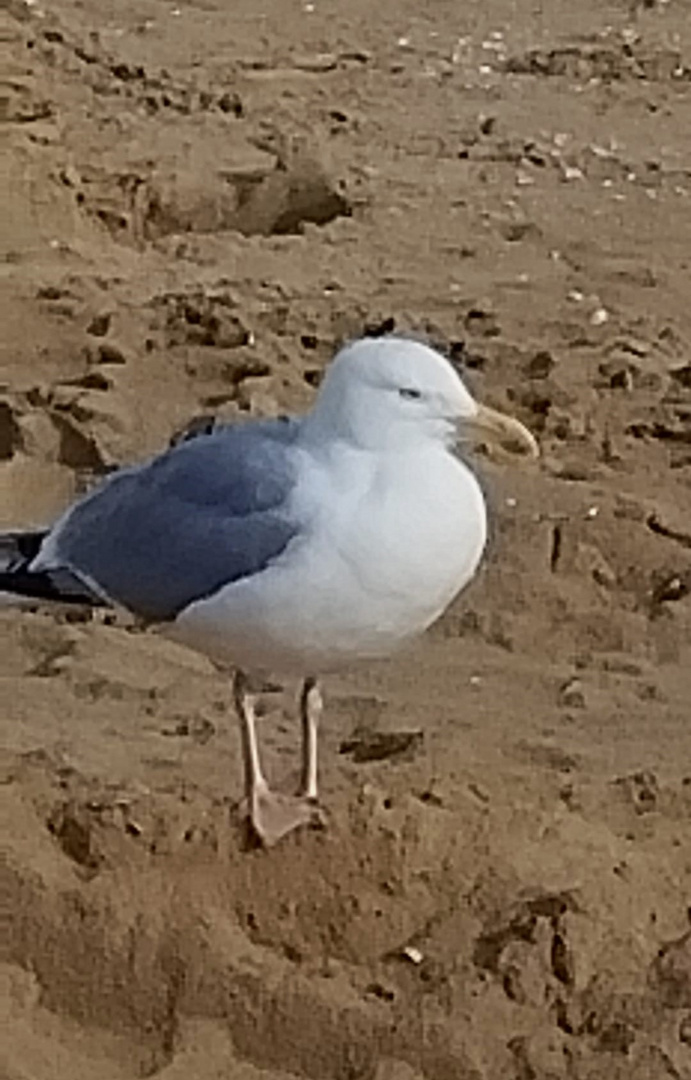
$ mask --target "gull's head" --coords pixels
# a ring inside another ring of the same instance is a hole
[[[340,350],[327,370],[310,420],[322,433],[346,439],[359,447],[374,450],[401,450],[431,439],[449,445],[457,442],[467,428],[469,435],[478,430],[507,446],[517,446],[531,456],[537,456],[537,445],[533,437],[519,421],[481,405],[470,394],[454,367],[434,349],[417,341],[393,337],[361,339],[350,343]]]

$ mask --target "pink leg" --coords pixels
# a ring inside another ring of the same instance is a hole
[[[267,847],[275,844],[285,835],[304,825],[322,824],[323,820],[316,804],[316,726],[321,706],[320,696],[313,680],[306,681],[301,698],[303,730],[303,762],[301,792],[295,797],[270,790],[261,768],[256,731],[256,717],[253,696],[248,692],[246,676],[239,671],[235,677],[233,689],[236,709],[240,723],[244,772],[245,800],[249,822],[258,839]]]
[[[316,680],[312,676],[304,680],[300,696],[300,713],[302,732],[302,768],[300,794],[305,798],[316,801],[318,797],[317,772],[318,757],[317,750],[318,728],[323,709],[322,698]]]

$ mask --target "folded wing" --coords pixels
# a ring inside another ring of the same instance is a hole
[[[290,511],[290,498],[295,481],[294,444],[297,422],[278,420],[221,428],[211,434],[180,443],[143,466],[119,471],[68,511],[41,541],[37,551],[31,550],[39,541],[24,539],[26,554],[5,570],[0,588],[7,588],[13,572],[25,596],[33,578],[41,596],[39,578],[59,594],[61,584],[94,600],[115,602],[150,620],[172,620],[186,605],[214,593],[224,585],[262,571],[276,559],[300,530]],[[48,599],[66,599],[70,596],[50,595]]]

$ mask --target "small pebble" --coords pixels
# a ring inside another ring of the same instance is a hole
[[[576,677],[568,679],[559,689],[559,701],[560,705],[572,708],[584,708],[586,703],[581,681]]]
[[[421,964],[424,959],[424,955],[421,950],[416,947],[408,945],[402,951],[403,956],[416,966]]]

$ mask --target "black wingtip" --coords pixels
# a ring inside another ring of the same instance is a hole
[[[14,565],[23,563],[27,564],[36,557],[48,533],[47,529],[34,531],[10,532],[0,534],[0,566],[5,570]]]
[[[102,606],[103,601],[73,575],[66,571],[42,571],[34,572],[21,567],[8,571],[0,571],[0,593],[8,593],[18,597],[43,602],[54,602],[95,606]]]
[[[12,532],[0,534],[0,592],[39,602],[54,602],[98,606],[104,602],[79,577],[68,570],[30,570],[31,564],[38,554],[47,534],[45,530],[28,532]]]

